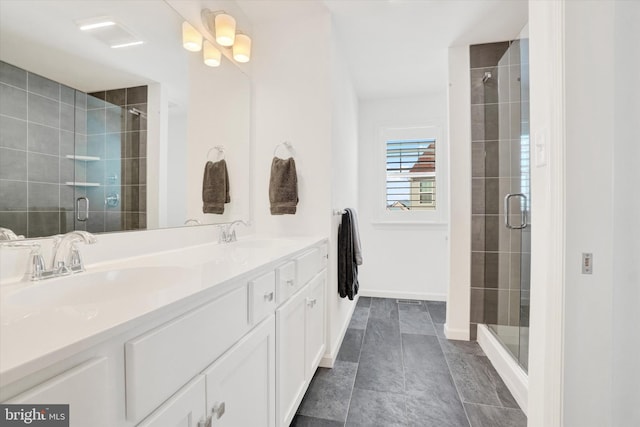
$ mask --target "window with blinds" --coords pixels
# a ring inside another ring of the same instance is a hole
[[[423,140],[386,140],[386,210],[400,211],[423,210],[435,210],[436,206],[436,139],[425,139]]]

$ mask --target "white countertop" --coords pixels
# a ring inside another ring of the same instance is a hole
[[[325,239],[316,237],[295,238],[246,238],[230,244],[205,244],[101,264],[87,265],[87,271],[66,277],[33,282],[17,282],[0,286],[0,385],[5,385],[138,325],[149,315],[163,312],[181,303],[205,297],[209,299],[227,291],[234,281],[250,274],[254,270],[295,254]]]

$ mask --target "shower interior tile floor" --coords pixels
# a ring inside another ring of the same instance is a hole
[[[441,302],[422,301],[417,303],[405,303],[392,299],[360,297],[348,328],[333,369],[319,368],[315,375],[291,425],[301,427],[364,426],[368,427],[417,426],[457,427],[462,426],[481,427],[526,426],[526,417],[477,343],[473,342],[447,340],[443,333],[446,305]]]

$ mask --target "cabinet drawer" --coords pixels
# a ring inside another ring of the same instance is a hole
[[[275,291],[275,272],[272,271],[257,278],[249,282],[249,323],[253,325],[258,323],[270,314],[274,312],[276,304]]]
[[[313,248],[296,258],[297,280],[300,286],[304,286],[322,267],[322,262],[321,253],[319,248]]]
[[[130,341],[125,344],[126,383],[126,405],[127,419],[136,422],[147,415],[236,342],[249,328],[247,320],[247,287],[243,286],[193,311]]]
[[[99,358],[87,362],[77,367],[71,369],[45,382],[6,402],[10,404],[69,404],[70,427],[100,426],[109,427],[108,411],[110,399],[106,385],[109,381],[107,358]]]
[[[292,260],[283,265],[277,269],[278,302],[279,303],[283,303],[287,299],[295,292],[299,285],[296,280],[296,273],[295,264]]]

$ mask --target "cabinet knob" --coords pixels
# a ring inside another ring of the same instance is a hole
[[[208,427],[208,419],[202,419],[198,422],[197,427]]]
[[[292,279],[288,280],[286,282],[287,285],[292,286],[294,285],[294,280]]]
[[[316,302],[317,302],[315,298],[314,299],[308,298],[307,299],[307,305],[311,307],[315,306]]]
[[[225,402],[217,402],[213,405],[212,412],[212,416],[216,415],[215,416],[217,420],[220,418],[224,415],[225,411]]]
[[[268,292],[264,294],[264,299],[269,302],[273,301],[274,297],[274,292],[272,291],[273,292]]]

